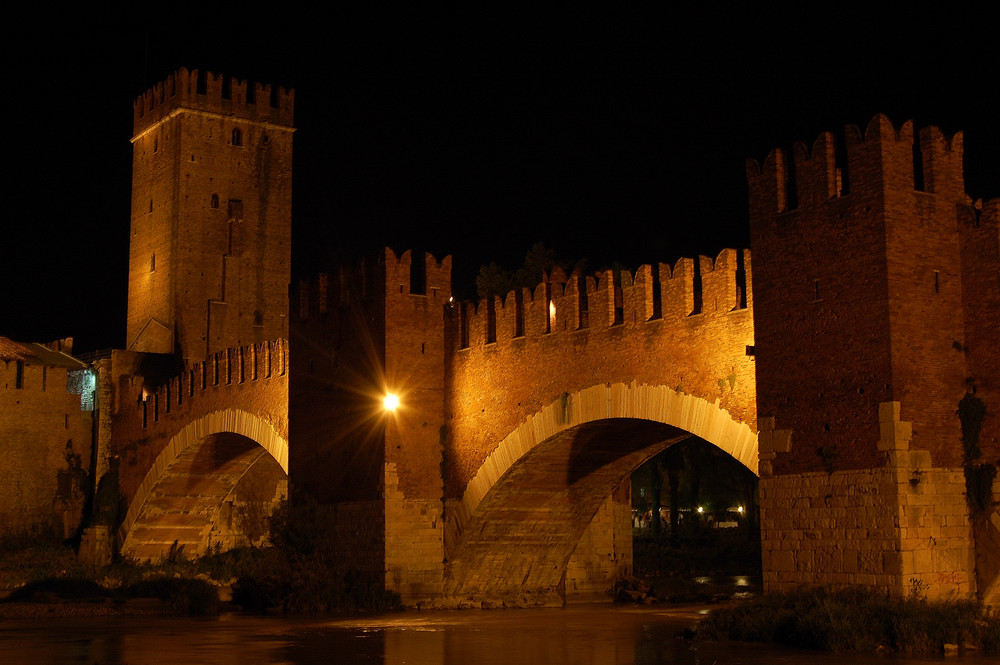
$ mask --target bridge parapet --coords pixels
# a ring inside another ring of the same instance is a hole
[[[640,266],[637,272],[606,270],[586,276],[576,272],[567,277],[558,268],[533,289],[525,288],[510,291],[504,299],[496,296],[482,300],[477,304],[464,303],[457,307],[457,334],[454,339],[456,350],[491,344],[505,344],[518,339],[593,328],[631,327],[659,320],[676,321],[700,315],[725,314],[753,306],[749,288],[751,271],[749,250],[725,249],[716,257],[681,258],[672,266],[666,263]]]

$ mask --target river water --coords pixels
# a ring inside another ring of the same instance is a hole
[[[697,607],[630,607],[603,605],[571,606],[561,609],[440,611],[356,616],[348,618],[297,618],[227,614],[204,620],[178,618],[122,616],[0,620],[0,664],[27,663],[37,665],[81,663],[86,665],[311,664],[330,663],[392,665],[608,665],[676,663],[698,665],[747,664],[900,665],[929,661],[876,657],[841,656],[746,644],[692,643],[678,634],[695,624],[705,609]],[[978,657],[954,659],[977,665],[991,661]]]

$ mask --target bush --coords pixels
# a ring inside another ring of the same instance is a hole
[[[14,590],[6,599],[12,602],[29,602],[39,600],[46,600],[52,596],[64,600],[81,600],[88,601],[101,600],[107,596],[107,592],[96,581],[73,577],[66,578],[49,578],[32,581]]]
[[[346,568],[336,557],[338,535],[331,526],[334,522],[325,507],[311,501],[292,507],[283,501],[272,515],[270,539],[272,547],[261,550],[258,557],[245,559],[233,591],[233,600],[243,608],[256,611],[277,609],[288,612],[356,611],[360,610],[383,611],[399,609],[401,605],[398,595],[385,590],[381,580],[367,577]]]
[[[160,576],[149,578],[120,589],[118,595],[123,598],[157,598],[167,603],[175,613],[190,616],[198,616],[217,613],[219,602],[218,592],[215,586],[205,580],[197,578],[181,578]]]
[[[1000,618],[972,601],[929,602],[914,594],[907,598],[891,597],[868,589],[850,588],[837,591],[818,589],[786,594],[768,594],[739,604],[733,607],[714,611],[698,625],[698,635],[705,639],[725,639],[759,642],[779,642],[793,647],[853,653],[883,651],[914,656],[942,654],[945,643],[978,648],[987,653],[996,653],[1000,643]]]

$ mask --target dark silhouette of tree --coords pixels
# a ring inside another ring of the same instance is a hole
[[[544,280],[546,275],[551,274],[554,268],[559,267],[569,276],[574,270],[585,274],[587,267],[587,259],[580,259],[574,263],[564,260],[559,260],[555,251],[547,247],[541,242],[537,242],[526,252],[523,264],[513,271],[501,267],[494,262],[481,266],[476,281],[478,298],[482,299],[493,296],[505,297],[512,289],[525,288],[533,289]]]

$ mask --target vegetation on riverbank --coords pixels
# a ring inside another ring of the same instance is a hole
[[[77,603],[120,606],[135,598],[160,599],[165,610],[186,615],[214,614],[220,607],[219,590],[232,591],[232,602],[244,610],[255,611],[316,612],[361,611],[387,611],[401,608],[399,596],[383,589],[375,580],[367,580],[341,569],[340,563],[329,553],[337,551],[328,541],[337,536],[326,525],[321,507],[310,503],[291,511],[284,503],[271,520],[270,547],[245,547],[187,560],[182,548],[173,548],[161,561],[144,563],[121,559],[96,571],[79,564],[72,548],[62,543],[40,539],[12,540],[0,544],[0,597],[7,603]]]
[[[878,652],[914,656],[938,655],[950,651],[979,650],[987,654],[1000,653],[1000,616],[972,600],[927,601],[916,587],[908,597],[894,597],[868,589],[852,588],[834,591],[817,588],[793,593],[769,594],[742,601],[730,607],[713,610],[696,628],[699,639],[781,643],[792,647],[848,653]]]

